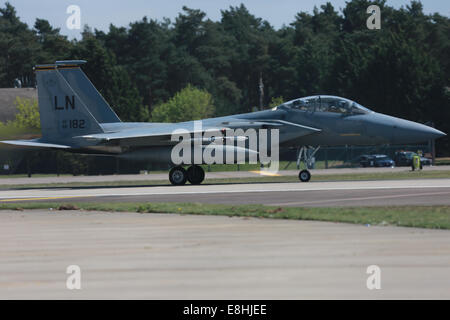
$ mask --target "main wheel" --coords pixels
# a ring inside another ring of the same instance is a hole
[[[177,166],[177,167],[172,168],[169,173],[169,179],[172,185],[183,185],[186,183],[187,179],[187,174],[186,170],[182,167],[181,166]]]
[[[205,177],[205,173],[202,167],[201,167],[197,165],[192,165],[194,166],[190,166],[187,171],[187,179],[190,183],[194,185],[201,184],[203,181]]]
[[[310,172],[307,170],[304,170],[300,171],[299,175],[299,179],[303,182],[308,182],[310,180],[311,176]]]

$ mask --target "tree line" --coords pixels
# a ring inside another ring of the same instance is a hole
[[[387,5],[385,0],[353,0],[347,2],[343,10],[336,10],[329,1],[311,12],[298,12],[294,19],[277,29],[268,22],[254,15],[243,5],[222,9],[220,21],[211,21],[202,10],[184,7],[174,20],[165,19],[161,21],[145,17],[122,28],[111,24],[107,32],[85,26],[80,40],[69,40],[46,20],[37,18],[32,28],[21,21],[14,7],[7,2],[0,10],[0,87],[11,87],[16,77],[28,85],[34,85],[33,66],[65,59],[84,59],[89,62],[82,68],[123,121],[175,121],[202,117],[204,111],[207,116],[218,116],[251,111],[259,107],[267,108],[277,102],[308,95],[325,94],[344,96],[376,111],[424,123],[432,123],[441,130],[450,133],[450,93],[449,89],[450,59],[450,18],[438,13],[425,14],[420,1],[412,1],[407,5],[397,9]],[[366,26],[367,6],[377,4],[381,10],[381,30],[369,30]],[[178,103],[195,91],[207,104],[189,114],[189,102]],[[438,154],[450,154],[449,138],[437,141]],[[182,90],[188,90],[185,98],[178,96]],[[263,84],[263,96],[260,88]]]

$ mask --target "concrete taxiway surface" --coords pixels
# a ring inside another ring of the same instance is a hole
[[[194,202],[236,204],[261,204],[281,206],[365,206],[388,205],[450,205],[450,179],[422,179],[418,180],[349,181],[296,183],[267,183],[199,185],[171,186],[119,187],[93,187],[36,189],[0,190],[0,203],[8,202],[37,201],[92,202],[115,202],[130,201],[143,202],[147,201],[158,202],[174,201],[179,202]]]
[[[257,299],[354,298],[358,299],[421,298],[450,299],[450,232],[446,230],[434,230],[394,227],[374,227],[337,223],[245,218],[232,218],[217,216],[182,216],[174,214],[144,214],[67,211],[1,211],[0,218],[0,299],[105,298],[191,299]],[[68,265],[78,265],[81,269],[81,290],[67,290],[66,285]],[[367,268],[371,264],[381,268],[381,290],[367,290]]]
[[[17,177],[9,178],[5,176],[0,177],[0,185],[18,185],[37,184],[68,183],[83,182],[87,183],[92,182],[134,181],[145,181],[168,180],[168,172],[163,173],[133,174],[86,176],[73,176],[69,175],[53,176],[32,176],[31,178],[25,177]],[[356,168],[317,169],[310,169],[311,175],[346,174],[380,173],[395,172],[408,172],[412,169],[408,167],[380,168],[361,168]],[[248,178],[261,176],[259,171],[225,171],[223,172],[206,172],[206,178],[205,183],[209,179],[240,178]],[[299,170],[280,170],[275,174],[282,176],[298,176]],[[425,168],[426,171],[441,171],[446,170],[450,171],[450,166],[430,166]]]

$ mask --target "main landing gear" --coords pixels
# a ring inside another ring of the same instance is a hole
[[[205,177],[205,173],[202,167],[197,165],[193,165],[186,170],[180,166],[174,167],[170,170],[169,175],[169,179],[172,185],[184,185],[188,181],[194,185],[201,184]]]
[[[320,146],[316,148],[309,147],[305,146],[304,146],[300,148],[299,148],[298,152],[297,161],[297,168],[300,168],[300,164],[303,162],[307,168],[300,171],[298,176],[300,181],[305,182],[306,182],[310,181],[311,175],[311,173],[307,170],[308,168],[312,166],[312,160],[316,152],[319,150]]]

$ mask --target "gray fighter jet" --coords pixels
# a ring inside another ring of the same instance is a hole
[[[223,134],[222,139],[233,142],[224,144],[220,147],[226,152],[245,154],[245,159],[261,151],[247,144],[243,147],[234,143],[242,136],[226,136],[225,132],[236,129],[261,131],[277,129],[279,134],[278,147],[295,147],[300,148],[299,160],[307,162],[320,146],[398,144],[417,143],[434,139],[444,136],[443,132],[422,124],[374,112],[348,99],[335,96],[321,95],[300,98],[282,104],[269,110],[201,120],[201,128],[193,121],[178,123],[123,123],[79,67],[87,61],[79,60],[70,61],[60,61],[47,65],[39,65],[35,67],[38,89],[38,95],[42,135],[40,139],[2,141],[3,143],[25,147],[56,149],[85,154],[99,154],[150,162],[172,164],[168,179],[175,185],[182,185],[188,181],[193,184],[199,184],[204,180],[205,174],[199,163],[193,161],[174,164],[172,153],[174,147],[180,141],[172,139],[174,132],[180,131],[187,132],[192,142],[199,142],[203,150],[213,143],[214,137]],[[308,170],[303,170],[298,174],[301,181],[309,181],[311,175]],[[314,148],[314,152],[306,152],[308,148]],[[218,132],[215,134],[203,135],[212,131]]]

